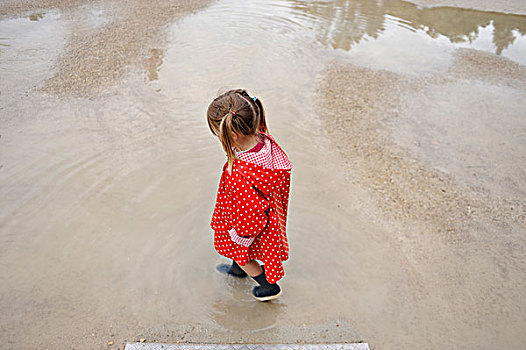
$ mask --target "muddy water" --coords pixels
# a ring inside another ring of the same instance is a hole
[[[406,2],[333,1],[329,2],[226,0],[173,24],[167,31],[168,44],[145,48],[149,54],[114,86],[91,98],[55,96],[38,91],[40,86],[62,68],[54,66],[72,34],[80,30],[95,31],[114,20],[105,16],[104,6],[79,8],[74,14],[51,10],[20,18],[1,20],[0,67],[2,73],[0,160],[0,247],[2,334],[9,348],[105,348],[109,339],[118,344],[143,338],[153,341],[255,341],[268,342],[367,341],[376,346],[396,349],[406,345],[432,349],[444,344],[466,349],[492,340],[517,348],[526,341],[519,331],[524,322],[520,288],[523,280],[499,298],[477,298],[478,285],[464,287],[474,300],[461,310],[481,309],[475,320],[457,311],[455,285],[438,286],[428,282],[445,278],[433,265],[441,256],[433,256],[429,264],[418,265],[386,224],[367,190],[350,181],[316,111],[318,82],[333,59],[372,69],[382,69],[413,78],[446,72],[455,65],[455,50],[468,46],[510,59],[518,64],[526,63],[525,17],[450,8],[420,9]],[[209,223],[220,168],[225,159],[217,140],[210,135],[204,120],[206,105],[221,90],[242,85],[264,100],[271,130],[295,164],[290,214],[291,259],[287,264],[283,298],[269,306],[250,299],[250,281],[229,281],[213,270],[222,259],[214,253]],[[519,102],[512,102],[513,128],[496,131],[514,139],[522,147],[525,139],[509,130],[525,130]],[[412,151],[433,166],[454,154],[455,144],[443,154],[424,150]],[[426,246],[440,251],[457,250],[440,240],[422,239]],[[487,324],[483,317],[502,322],[496,315],[501,304],[512,325]],[[409,121],[392,131],[417,139]],[[491,190],[515,194],[512,180]],[[427,95],[445,104],[449,97],[432,89]],[[466,140],[465,157],[480,155],[469,151],[480,141]],[[512,173],[520,183],[524,163],[519,152],[518,170]],[[404,107],[418,109],[419,94]],[[496,165],[485,184],[500,176]],[[428,118],[440,126],[440,119],[433,114]],[[463,172],[451,170],[464,180]],[[491,306],[477,303],[487,299]]]

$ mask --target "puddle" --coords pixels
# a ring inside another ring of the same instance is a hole
[[[2,78],[0,102],[8,103],[46,78],[51,77],[54,61],[64,47],[65,42],[63,37],[66,31],[64,24],[60,21],[61,17],[59,13],[51,11],[47,13],[40,13],[21,18],[9,19],[0,21],[0,72]]]
[[[71,37],[77,36],[81,33],[87,33],[104,25],[108,21],[103,10],[80,7],[74,11],[63,14],[54,10],[31,14],[25,17],[0,20],[0,71],[2,75],[2,80],[0,100],[4,103],[9,103],[24,96],[29,90],[41,87],[43,81],[53,77],[58,69],[57,63]]]
[[[422,9],[413,4],[402,1],[367,1],[329,1],[325,2],[293,1],[294,10],[308,14],[306,28],[313,29],[318,42],[341,53],[343,58],[347,57],[355,64],[405,73],[421,73],[445,70],[450,64],[452,50],[459,47],[468,47],[495,53],[524,64],[526,63],[526,16],[513,15],[445,7]]]
[[[116,341],[131,340],[143,331],[174,341],[184,335],[160,331],[190,324],[202,324],[203,333],[192,333],[195,341],[211,340],[219,334],[241,341],[341,341],[360,340],[365,329],[388,329],[401,309],[407,321],[413,311],[418,318],[388,333],[377,342],[384,345],[395,339],[427,347],[427,337],[439,321],[429,319],[444,301],[423,285],[418,269],[397,250],[390,233],[361,212],[370,201],[360,188],[348,183],[314,107],[319,76],[332,59],[413,76],[446,72],[452,67],[456,48],[475,48],[526,64],[525,16],[447,8],[422,9],[403,1],[257,1],[223,0],[168,27],[168,45],[144,48],[148,55],[137,60],[141,76],[130,74],[100,97],[60,99],[34,91],[60,67],[53,66],[76,30],[96,31],[115,20],[98,10],[84,7],[65,18],[63,13],[48,11],[35,22],[28,17],[0,21],[1,124],[0,153],[0,270],[5,279],[0,307],[8,316],[0,322],[7,338],[26,348],[43,343],[51,347],[62,347],[65,341],[93,348],[106,344],[107,338],[122,337]],[[268,309],[249,298],[250,282],[230,283],[213,269],[221,260],[213,251],[209,220],[224,155],[216,139],[210,135],[204,118],[207,104],[221,88],[246,87],[265,103],[270,129],[289,154],[294,165],[289,227],[292,258],[286,264],[283,298]],[[421,337],[408,334],[417,323],[422,325]],[[441,325],[439,336],[455,326]],[[75,15],[88,18],[75,25]],[[415,307],[406,309],[404,305],[415,301]],[[460,335],[448,341],[462,342]],[[126,33],[126,22],[118,29]]]

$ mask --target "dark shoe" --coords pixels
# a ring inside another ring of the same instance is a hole
[[[258,286],[254,287],[252,291],[252,295],[258,300],[264,302],[272,300],[277,298],[282,295],[282,291],[278,284],[273,284],[269,286],[271,287],[264,287]]]
[[[219,264],[216,268],[219,272],[227,274],[235,277],[242,278],[247,276],[246,272],[244,272],[238,264],[233,260],[231,265],[225,264]]]
[[[270,284],[267,280],[265,275],[265,271],[263,269],[263,273],[259,275],[251,278],[253,278],[260,286],[253,287],[252,294],[257,300],[262,301],[267,301],[275,299],[279,297],[282,293],[282,291],[278,284]]]

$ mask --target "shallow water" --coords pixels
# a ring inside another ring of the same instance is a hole
[[[364,339],[387,348],[407,344],[433,347],[443,340],[438,333],[451,331],[447,344],[458,344],[466,338],[464,319],[430,318],[429,313],[440,308],[443,300],[422,286],[421,272],[394,245],[387,229],[370,218],[372,205],[363,190],[347,182],[315,110],[317,81],[324,68],[332,59],[413,76],[444,72],[453,65],[453,54],[458,47],[469,47],[497,54],[521,64],[526,64],[526,17],[449,8],[423,9],[402,1],[253,1],[225,0],[174,24],[168,31],[168,46],[146,48],[151,55],[143,60],[140,73],[132,72],[97,98],[58,98],[40,93],[37,88],[55,72],[53,67],[71,35],[80,30],[95,30],[109,21],[102,9],[81,8],[71,16],[53,10],[34,16],[0,21],[1,124],[0,153],[0,269],[3,282],[0,302],[2,334],[16,346],[32,348],[42,345],[86,344],[86,348],[103,347],[109,339],[132,341],[141,334],[174,340],[183,336],[182,325],[199,325],[206,331],[185,334],[186,340],[207,341],[340,341]],[[264,101],[271,130],[294,163],[289,228],[291,259],[285,264],[284,297],[269,306],[249,298],[250,282],[229,281],[213,270],[221,260],[213,250],[209,221],[224,155],[216,139],[210,135],[204,118],[207,105],[219,90],[242,86]],[[520,102],[514,103],[512,128],[494,132],[513,137],[513,130],[524,130],[524,118],[520,118]],[[431,157],[430,164],[442,163],[451,151]],[[519,135],[512,150],[518,152],[526,141]],[[495,191],[513,191],[513,180]],[[403,324],[394,328],[390,322],[400,316]],[[519,169],[513,176],[521,176],[524,162],[520,157]],[[479,155],[466,146],[467,157]],[[520,337],[508,344],[515,345],[525,341]],[[418,306],[405,309],[405,304],[412,301]],[[403,129],[403,135],[419,133]],[[477,145],[479,139],[465,143]]]

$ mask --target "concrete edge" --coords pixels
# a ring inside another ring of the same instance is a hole
[[[207,344],[203,343],[199,344],[191,343],[177,344],[155,343],[127,343],[125,349],[126,350],[207,350],[289,350],[313,350],[317,349],[324,350],[370,350],[368,343],[345,343],[323,344]]]

